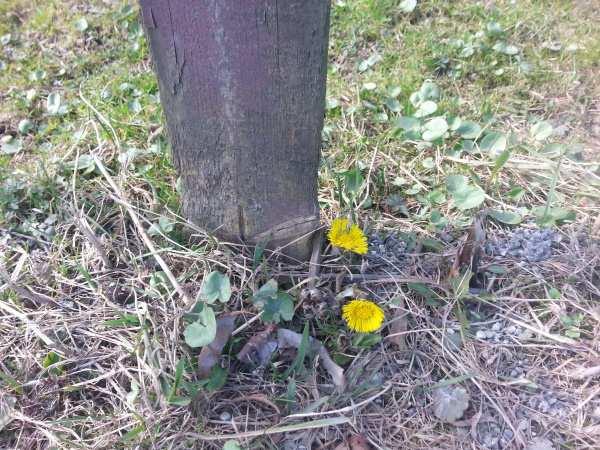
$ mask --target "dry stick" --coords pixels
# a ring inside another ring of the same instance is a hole
[[[336,417],[338,418],[323,419],[297,424],[286,425],[260,430],[230,434],[220,435],[209,435],[201,433],[185,433],[183,436],[207,441],[244,439],[249,438],[273,434],[283,433],[304,430],[327,427],[349,423],[350,419],[346,417]]]
[[[302,413],[292,414],[285,417],[285,419],[299,418],[304,417],[312,417],[333,414],[342,414],[350,412],[367,404],[386,393],[393,385],[389,382],[386,387],[377,393],[370,397],[356,404],[335,410],[319,412]]]
[[[113,190],[116,196],[116,200],[125,207],[144,243],[149,250],[151,255],[154,257],[177,292],[183,299],[186,305],[191,305],[191,300],[181,286],[164,260],[160,255],[153,243],[145,231],[139,219],[132,206],[124,200],[124,197],[121,191],[107,171],[102,162],[94,154],[93,158],[95,163],[100,170],[102,174]]]

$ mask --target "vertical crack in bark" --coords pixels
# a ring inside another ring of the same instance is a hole
[[[240,176],[240,166],[241,155],[236,155],[232,154],[235,142],[234,129],[235,118],[234,103],[234,87],[232,78],[230,58],[230,49],[228,49],[226,41],[226,32],[223,24],[227,22],[222,19],[221,0],[215,0],[214,4],[215,18],[214,22],[216,27],[214,35],[217,48],[219,52],[218,60],[220,64],[218,69],[220,76],[220,90],[224,120],[224,125],[227,132],[227,137],[225,151],[222,159],[223,163],[221,167],[223,171],[229,170],[234,182],[229,181],[229,186],[225,189],[231,189],[234,193],[238,211],[238,234],[245,234],[245,225],[244,218]],[[231,207],[229,220],[235,220],[233,216],[234,207]]]

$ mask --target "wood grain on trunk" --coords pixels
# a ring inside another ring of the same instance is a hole
[[[313,230],[318,226],[317,178],[324,111],[330,0],[140,0],[144,24],[148,34],[168,127],[175,165],[182,179],[184,214],[195,223],[223,238],[253,243],[270,239],[270,247],[277,247]],[[310,255],[308,242],[291,246],[288,253],[304,258]]]

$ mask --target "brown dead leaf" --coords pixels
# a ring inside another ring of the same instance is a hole
[[[328,372],[332,378],[334,385],[341,390],[344,390],[346,385],[346,381],[343,369],[334,362],[325,348],[320,341],[310,337],[311,348],[319,355],[322,365]],[[278,331],[278,344],[281,349],[292,347],[297,349],[299,348],[302,340],[302,335],[291,330],[279,328]]]
[[[353,435],[345,442],[341,443],[336,446],[334,450],[371,450],[371,447],[368,442],[363,436],[359,435]]]
[[[464,238],[457,251],[456,257],[450,270],[449,278],[458,278],[464,269],[470,269],[472,273],[476,276],[478,272],[480,258],[486,238],[485,224],[486,212],[478,214],[474,219],[473,223],[467,234]]]
[[[235,326],[235,314],[222,314],[217,320],[217,329],[215,339],[207,346],[203,347],[198,358],[198,373],[201,378],[208,377],[213,367],[218,361],[222,351],[233,331]]]
[[[397,347],[401,351],[406,350],[406,338],[404,333],[408,330],[408,313],[405,309],[405,304],[402,299],[398,299],[399,303],[399,307],[395,309],[395,313],[389,328],[389,332],[387,339]]]
[[[266,365],[272,354],[277,349],[277,343],[271,336],[277,327],[273,324],[269,324],[263,331],[252,336],[237,355],[237,359],[243,363],[249,364],[255,367],[260,367]]]

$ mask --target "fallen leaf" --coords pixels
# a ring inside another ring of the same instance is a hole
[[[273,353],[277,348],[277,341],[270,338],[276,328],[276,325],[270,324],[263,331],[256,334],[250,338],[237,355],[237,359],[243,363],[249,364],[254,367],[261,367],[267,364]]]
[[[439,419],[445,422],[453,422],[461,418],[469,405],[470,396],[466,390],[460,386],[445,386],[434,390],[433,395],[434,399],[433,408],[434,415]]]
[[[338,301],[342,301],[349,297],[354,299],[359,298],[367,298],[368,294],[360,289],[358,288],[356,284],[352,284],[336,295],[335,299]]]
[[[310,337],[311,349],[319,355],[322,365],[328,372],[332,378],[334,385],[341,390],[344,390],[346,385],[346,381],[343,369],[334,362],[325,348],[320,341]],[[302,341],[302,334],[286,329],[280,328],[278,331],[278,344],[281,349],[292,347],[298,349]]]
[[[0,395],[0,431],[5,427],[13,420],[13,416],[14,406],[16,402],[16,398],[12,396],[8,395]]]
[[[235,327],[235,316],[231,314],[222,314],[217,320],[217,329],[215,339],[208,345],[202,348],[202,350],[198,358],[198,373],[201,378],[205,378],[209,376],[214,365],[218,362],[221,352],[229,339]]]
[[[470,229],[463,242],[458,249],[455,260],[451,269],[449,278],[458,278],[464,269],[470,269],[472,273],[476,276],[478,272],[478,268],[482,250],[486,240],[485,221],[486,214],[484,213],[476,216]]]
[[[398,299],[398,308],[394,310],[395,313],[389,328],[388,340],[392,342],[400,351],[406,350],[406,338],[404,333],[408,330],[408,314],[405,308],[405,304],[402,299]]]
[[[555,450],[555,449],[551,441],[547,439],[542,437],[538,437],[538,438],[533,439],[528,445],[525,450]]]
[[[369,446],[367,439],[360,435],[353,435],[349,440],[350,450],[370,450],[370,444]]]
[[[339,444],[333,450],[370,450],[371,448],[367,440],[363,436],[359,435],[353,435],[346,441]]]

